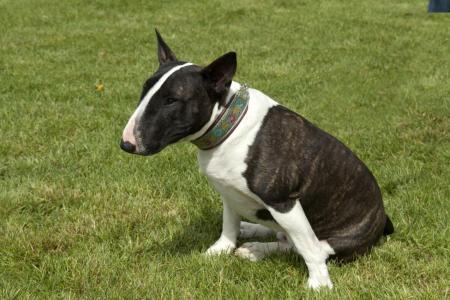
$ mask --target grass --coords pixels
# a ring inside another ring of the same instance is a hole
[[[450,267],[450,80],[450,20],[447,16],[426,14],[426,1],[413,0],[345,1],[167,1],[48,1],[0,0],[0,200],[0,299],[97,299],[182,298],[283,299],[316,298],[339,299],[443,299],[449,297]],[[194,147],[185,143],[172,146],[156,156],[145,158],[127,155],[117,147],[123,128],[137,102],[142,83],[157,66],[153,27],[158,27],[179,58],[204,65],[231,49],[238,52],[238,80],[263,91],[345,142],[362,158],[374,173],[382,189],[386,208],[397,231],[369,255],[345,266],[330,265],[330,273],[336,288],[316,293],[305,288],[307,274],[302,259],[295,255],[276,255],[256,264],[233,257],[204,258],[201,254],[219,235],[221,224],[221,205],[217,195],[198,172]],[[104,84],[104,91],[96,91],[95,84]]]

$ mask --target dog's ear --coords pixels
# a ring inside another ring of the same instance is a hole
[[[202,74],[204,78],[215,93],[220,94],[227,90],[231,84],[234,75],[236,71],[237,67],[236,52],[228,52],[214,61],[202,70]]]
[[[164,63],[177,60],[175,55],[169,47],[165,42],[161,36],[158,30],[155,28],[156,36],[157,36],[158,50],[158,58],[160,65],[164,64]]]

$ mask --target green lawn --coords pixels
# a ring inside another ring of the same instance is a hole
[[[426,14],[426,0],[270,1],[139,1],[90,1],[0,0],[0,298],[149,299],[185,298],[190,299],[298,299],[302,298],[351,299],[441,299],[450,297],[450,16]],[[376,176],[383,192],[386,209],[396,227],[396,232],[370,254],[351,264],[340,266],[331,263],[329,269],[335,288],[318,293],[305,289],[307,274],[302,259],[295,255],[276,255],[256,264],[230,256],[207,259],[200,254],[219,236],[221,225],[221,204],[217,195],[198,172],[195,147],[187,144],[173,145],[154,157],[136,157],[123,152],[117,147],[122,131],[138,100],[142,83],[157,67],[154,27],[158,28],[179,58],[204,65],[227,51],[235,50],[238,54],[237,80],[263,91],[345,142],[363,159]],[[104,92],[96,91],[95,85],[104,83]]]

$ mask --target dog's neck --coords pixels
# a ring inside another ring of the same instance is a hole
[[[198,131],[197,132],[186,137],[183,140],[192,142],[193,141],[204,135],[206,132],[216,120],[223,112],[226,108],[225,106],[220,106],[218,102],[217,102],[213,108],[209,121]],[[226,103],[230,103],[228,102],[232,100],[231,99],[241,87],[241,84],[237,82],[233,81],[232,80],[232,84],[230,86],[228,93],[226,97]]]

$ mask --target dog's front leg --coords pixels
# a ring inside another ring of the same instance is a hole
[[[334,250],[330,247],[326,241],[319,241],[312,228],[298,199],[290,211],[282,213],[271,207],[267,207],[273,217],[276,221],[285,231],[289,239],[294,245],[296,250],[304,259],[309,272],[308,287],[316,289],[326,286],[327,287],[332,288],[332,283],[330,279],[326,263],[326,260],[330,254],[334,254]]]
[[[236,247],[237,239],[239,235],[240,231],[240,218],[238,214],[233,210],[226,199],[222,196],[223,208],[223,221],[222,232],[220,238],[206,251],[206,255],[215,255],[224,253],[227,254],[231,253]]]

